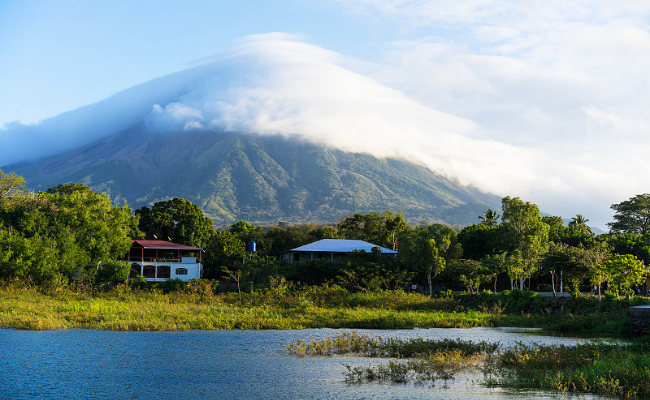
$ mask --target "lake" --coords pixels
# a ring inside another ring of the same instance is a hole
[[[379,363],[383,360],[348,356],[322,357],[298,357],[286,354],[284,344],[299,339],[330,337],[344,330],[328,329],[314,329],[294,331],[192,331],[170,332],[126,332],[83,330],[27,331],[0,329],[0,399],[145,399],[239,398],[248,399],[453,399],[549,399],[557,396],[543,392],[512,392],[498,388],[485,388],[480,384],[481,374],[460,374],[446,385],[436,383],[435,387],[425,384],[346,384],[343,379],[346,364],[353,366]],[[543,335],[533,330],[505,328],[474,328],[464,329],[356,330],[386,337],[461,338],[465,340],[499,342],[504,346],[513,346],[516,342],[554,344],[571,344],[583,342],[587,339]]]

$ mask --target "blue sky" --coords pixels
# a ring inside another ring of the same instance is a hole
[[[100,100],[120,90],[165,74],[186,68],[192,61],[213,55],[236,46],[241,37],[270,32],[286,32],[304,35],[318,44],[344,53],[372,55],[365,45],[373,40],[372,29],[359,28],[358,20],[347,17],[334,6],[314,5],[307,1],[140,1],[8,1],[0,2],[0,88],[0,124],[15,120],[30,123]]]
[[[212,1],[4,1],[0,4],[0,127],[0,166],[19,161],[21,157],[47,156],[48,152],[94,139],[86,126],[69,127],[70,120],[39,121],[82,107],[144,82],[214,60],[227,60],[233,80],[223,93],[223,83],[193,83],[205,88],[199,95],[196,87],[170,103],[147,97],[141,105],[150,121],[173,121],[191,129],[217,126],[300,135],[347,149],[413,158],[437,171],[498,195],[518,196],[537,203],[544,211],[569,218],[580,212],[601,228],[611,219],[610,204],[650,191],[648,151],[650,124],[650,6],[647,1],[471,0],[313,0],[216,2]],[[96,120],[113,120],[105,106]],[[372,149],[363,148],[371,140]]]

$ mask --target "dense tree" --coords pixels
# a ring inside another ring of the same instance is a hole
[[[362,291],[385,290],[393,290],[409,282],[414,274],[400,267],[400,264],[391,259],[386,257],[378,249],[374,249],[371,253],[360,252],[350,254],[345,261],[338,262],[336,266],[336,283],[349,289]]]
[[[0,201],[11,196],[21,192],[25,188],[26,184],[24,177],[16,175],[14,172],[6,173],[0,170]]]
[[[569,279],[574,278],[576,285],[585,277],[588,271],[587,267],[588,261],[584,249],[582,248],[570,246],[564,243],[550,243],[548,251],[541,259],[542,270],[549,273],[551,277],[551,285],[554,296],[556,295],[558,280],[558,275],[566,273]]]
[[[145,235],[147,239],[155,239],[166,240],[191,246],[201,247],[205,246],[214,233],[214,228],[212,222],[203,212],[199,206],[194,204],[187,200],[179,198],[155,203],[151,208],[145,206],[136,211],[136,215],[140,216],[139,228]]]
[[[400,233],[406,231],[408,226],[402,214],[395,214],[390,211],[385,211],[381,214],[374,211],[367,214],[358,213],[347,217],[338,223],[337,227],[340,235],[347,239],[357,239],[366,241],[390,249],[397,250],[397,238]]]
[[[120,206],[113,206],[107,194],[94,192],[85,185],[70,183],[69,184],[59,185],[47,190],[46,196],[55,206],[58,223],[63,225],[74,233],[76,242],[88,253],[92,262],[114,260],[125,255],[130,246],[130,236],[135,227],[136,219],[132,216],[130,208],[124,204]]]
[[[642,235],[649,231],[650,225],[650,194],[642,194],[633,197],[626,201],[616,204],[610,206],[615,212],[613,217],[615,221],[607,224],[613,233],[634,233]]]
[[[611,246],[614,253],[622,255],[629,254],[633,255],[643,261],[650,261],[650,232],[643,235],[632,233],[625,233],[605,235],[605,241]]]
[[[109,262],[121,257],[127,252],[130,245],[130,235],[136,225],[136,219],[126,205],[113,206],[108,196],[94,192],[84,185],[78,184],[57,185],[43,193],[15,193],[0,204],[0,251],[3,255],[0,259],[0,276],[6,278],[30,279],[37,283],[93,276],[99,262]]]
[[[491,277],[490,272],[485,269],[481,262],[475,260],[462,259],[451,262],[451,269],[458,280],[465,285],[469,293],[478,293],[479,286],[482,284],[490,281]]]
[[[539,257],[545,252],[547,247],[549,226],[543,222],[540,212],[537,206],[528,202],[524,202],[518,198],[505,197],[502,201],[503,217],[503,221],[502,225],[505,229],[506,236],[511,245],[518,252],[511,254],[516,254],[519,258],[512,271],[517,271],[516,275],[519,277],[520,289],[523,289],[523,280],[530,277],[538,268]]]
[[[558,243],[562,241],[562,239],[565,234],[567,228],[564,226],[564,222],[562,218],[558,216],[543,216],[542,220],[549,228],[549,234],[548,239],[550,242],[554,242]]]
[[[497,291],[498,276],[506,272],[506,260],[507,254],[505,252],[497,254],[490,255],[480,260],[485,275],[490,276],[493,282],[494,291]]]
[[[457,232],[448,226],[440,224],[432,224],[424,229],[420,229],[404,234],[400,236],[400,258],[413,270],[423,273],[426,277],[427,282],[429,289],[429,294],[433,293],[433,279],[444,270],[448,262],[459,259],[462,254],[462,248],[457,241]]]
[[[610,247],[607,243],[600,241],[602,242],[595,242],[593,246],[588,248],[580,247],[576,248],[578,252],[578,259],[581,266],[588,271],[586,275],[591,279],[592,283],[597,285],[598,293],[598,299],[600,302],[601,296],[601,286],[603,282],[602,280],[595,282],[595,277],[599,275],[598,270],[600,263],[611,256]],[[574,283],[574,293],[579,293],[578,289]]]
[[[602,279],[607,281],[609,287],[614,287],[617,293],[622,290],[629,298],[631,291],[631,286],[641,283],[644,278],[645,273],[645,269],[642,263],[635,257],[631,255],[616,255],[598,264],[596,272]]]
[[[501,234],[502,230],[498,227],[493,227],[483,224],[469,226],[462,229],[457,238],[462,247],[463,253],[463,258],[475,260],[479,261],[487,257],[498,253],[504,246],[501,245]]]
[[[210,279],[216,279],[221,277],[221,272],[227,269],[234,270],[234,266],[241,264],[243,258],[246,254],[246,245],[238,236],[229,230],[215,232],[204,247],[205,254],[204,267],[204,277]]]
[[[312,241],[309,234],[309,227],[305,225],[301,226],[288,226],[284,227],[274,226],[267,230],[264,235],[266,240],[265,243],[268,245],[267,254],[276,257],[281,257],[284,252],[290,249],[298,247]]]

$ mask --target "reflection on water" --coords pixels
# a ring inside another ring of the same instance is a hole
[[[512,392],[497,388],[485,388],[480,384],[481,374],[460,374],[446,385],[386,384],[350,385],[343,381],[344,364],[354,366],[378,363],[383,360],[345,356],[323,357],[295,357],[284,353],[284,344],[296,339],[322,338],[331,336],[343,330],[319,329],[295,331],[196,331],[174,332],[124,332],[81,330],[47,331],[43,332],[0,330],[0,398],[32,399],[98,398],[134,399],[145,398],[168,399],[198,398],[313,399],[516,399],[520,398],[541,399],[556,398],[552,394],[540,392]],[[469,329],[363,330],[357,330],[386,337],[461,338],[465,340],[498,342],[507,347],[517,343],[574,344],[587,339],[531,335],[529,330],[506,328],[474,328]]]

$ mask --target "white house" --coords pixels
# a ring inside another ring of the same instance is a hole
[[[203,256],[203,249],[160,240],[132,240],[131,247],[126,257],[126,261],[131,263],[131,271],[128,278],[134,278],[138,276],[142,276],[149,282],[160,282],[170,279],[180,279],[185,281],[202,278],[203,270],[202,262]]]
[[[333,262],[343,257],[348,253],[359,251],[363,251],[371,253],[375,247],[383,254],[395,256],[398,252],[360,240],[334,239],[323,239],[297,248],[289,250],[283,254],[283,259],[291,263],[296,262],[315,261],[313,260],[324,259]]]

